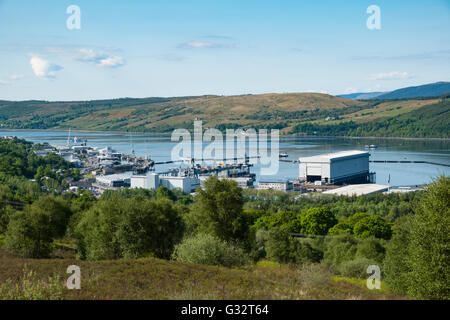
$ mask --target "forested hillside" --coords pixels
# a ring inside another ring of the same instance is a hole
[[[355,101],[324,94],[312,93],[294,93],[290,94],[274,94],[227,96],[209,96],[166,98],[125,99],[63,102],[25,101],[20,102],[0,101],[0,128],[9,129],[43,129],[66,130],[70,128],[81,130],[144,132],[170,132],[176,128],[192,128],[194,119],[202,119],[204,127],[213,127],[223,130],[227,128],[255,128],[280,129],[282,134],[313,135],[430,137],[448,137],[449,105],[449,98],[391,100]]]

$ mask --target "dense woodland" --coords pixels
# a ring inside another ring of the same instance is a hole
[[[304,123],[296,125],[292,130],[292,133],[296,134],[312,136],[344,136],[367,137],[404,137],[429,138],[433,137],[446,138],[450,138],[450,133],[448,129],[450,126],[450,98],[447,97],[442,99],[439,103],[420,108],[407,113],[393,117],[388,117],[365,122],[356,122],[352,120],[335,124],[324,124]]]
[[[209,178],[201,189],[193,196],[161,187],[157,190],[127,189],[106,192],[98,199],[89,192],[63,192],[61,186],[64,177],[76,173],[65,161],[55,155],[40,157],[34,155],[32,143],[17,139],[0,139],[0,246],[19,257],[42,259],[53,257],[56,243],[73,243],[78,259],[91,261],[129,259],[148,257],[192,263],[198,265],[218,265],[230,268],[239,268],[252,265],[261,261],[270,261],[289,266],[309,266],[338,275],[362,279],[367,278],[366,268],[370,265],[379,265],[382,271],[383,280],[392,291],[418,298],[450,299],[449,237],[450,233],[450,177],[441,176],[424,192],[353,197],[344,197],[251,190],[241,190],[234,181]]]

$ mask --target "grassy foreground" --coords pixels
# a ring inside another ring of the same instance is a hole
[[[222,267],[197,265],[150,258],[131,260],[121,260],[92,262],[76,260],[72,258],[56,259],[23,259],[12,256],[5,249],[0,249],[0,299],[179,299],[349,299],[405,299],[406,297],[392,294],[384,290],[368,290],[361,282],[346,278],[337,279],[320,265],[299,266],[295,267],[282,266],[265,260],[255,266],[233,269]],[[74,264],[81,268],[81,290],[69,290],[65,288],[65,282],[70,275],[66,273],[67,266]]]

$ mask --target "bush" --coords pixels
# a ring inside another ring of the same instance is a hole
[[[366,278],[369,276],[366,271],[367,271],[367,267],[370,265],[379,265],[376,261],[363,257],[358,257],[353,260],[344,261],[338,268],[338,270],[339,274],[345,276],[349,277]]]
[[[241,248],[231,243],[222,240],[210,234],[198,234],[196,236],[184,239],[181,243],[176,246],[172,255],[174,260],[197,264],[214,265],[219,265],[229,267],[246,265],[250,259]]]
[[[342,235],[340,236],[334,236],[331,240],[327,240],[328,242],[324,254],[324,258],[323,260],[326,266],[330,267],[333,271],[337,272],[339,271],[339,267],[343,262],[352,260],[355,258],[357,249],[357,241],[352,236],[348,235]]]
[[[356,257],[366,258],[376,262],[381,265],[385,257],[386,250],[384,241],[380,239],[372,238],[367,238],[360,241],[357,246]]]
[[[36,275],[36,272],[24,270],[24,275],[18,282],[8,279],[0,285],[0,300],[59,300],[63,299],[64,287],[60,276],[56,275],[49,277],[47,282],[39,279]]]
[[[287,230],[280,228],[274,228],[268,232],[267,240],[265,244],[265,249],[268,259],[281,263],[302,263],[319,262],[323,256],[322,252],[312,247],[310,243],[291,237]]]
[[[295,262],[294,246],[288,231],[284,229],[274,228],[269,230],[267,236],[267,240],[265,244],[266,257],[271,260],[282,263]]]

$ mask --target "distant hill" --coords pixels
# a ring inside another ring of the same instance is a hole
[[[436,97],[450,92],[450,82],[438,82],[424,85],[403,88],[388,92],[379,92],[357,93],[338,95],[340,97],[349,99],[354,100],[361,100],[384,99],[408,99],[415,98],[432,97]]]
[[[365,93],[359,92],[361,93],[356,93],[340,95],[337,97],[348,98],[346,99],[357,100],[369,100],[375,98],[380,95],[387,93],[385,92],[369,92]]]
[[[450,82],[439,82],[418,86],[408,87],[396,90],[377,96],[376,99],[403,99],[423,97],[434,97],[442,95],[446,93],[450,92]]]
[[[384,100],[353,100],[320,93],[287,93],[285,94],[268,94],[228,96],[206,95],[208,96],[128,98],[106,100],[50,102],[46,101],[0,101],[0,129],[25,129],[82,130],[169,133],[178,128],[192,129],[194,119],[203,120],[203,128],[216,128],[222,131],[229,128],[280,129],[281,134],[310,134],[309,130],[303,130],[305,124],[332,126],[338,125],[339,130],[329,130],[329,135],[377,135],[394,136],[395,131],[366,125],[367,132],[354,129],[365,123],[408,114],[404,121],[414,121],[415,117],[412,111],[420,109],[426,113],[428,107],[437,103],[444,98]],[[448,137],[447,130],[437,131],[430,121],[420,125],[420,132],[402,131],[403,135],[413,137]],[[446,103],[438,108],[443,113],[440,121],[448,120],[448,103],[450,99],[446,99]],[[350,121],[354,123],[351,130],[341,125]],[[324,134],[328,131],[313,130]]]

